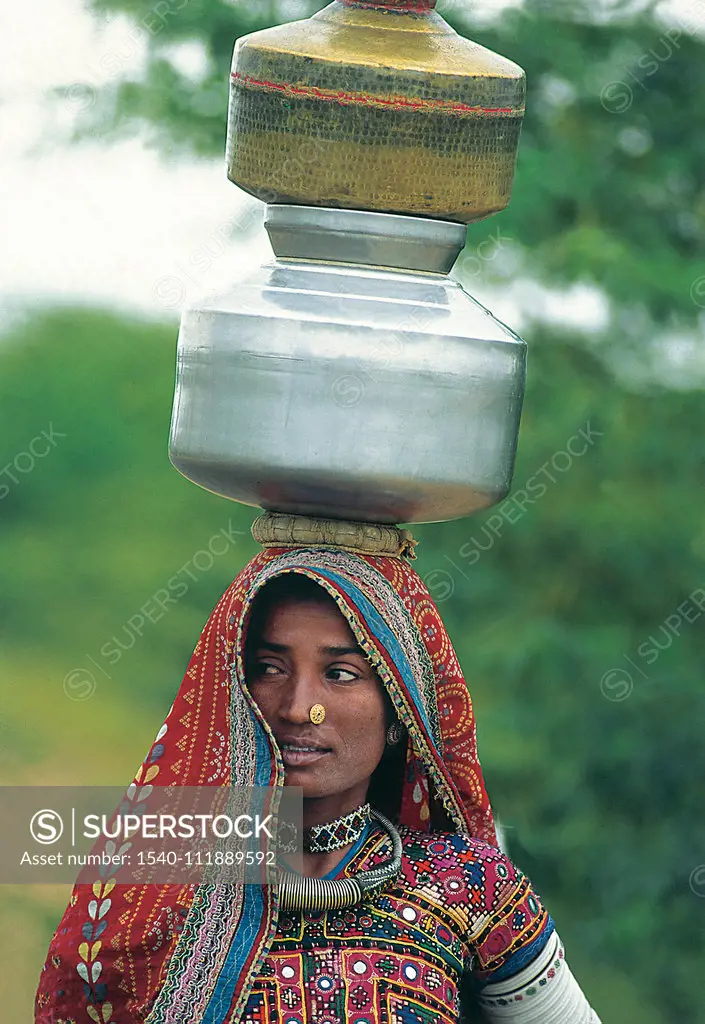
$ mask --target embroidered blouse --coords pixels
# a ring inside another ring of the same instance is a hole
[[[468,996],[487,1021],[535,1022],[539,1024],[600,1024],[568,969],[552,920],[527,880],[500,851],[484,842],[449,833],[425,834],[402,828],[403,864],[400,877],[370,901],[341,911],[282,913],[273,945],[251,992],[242,1024],[425,1024],[454,1024],[469,1017]],[[389,858],[390,846],[387,836],[375,827],[342,863],[339,878],[370,868]]]

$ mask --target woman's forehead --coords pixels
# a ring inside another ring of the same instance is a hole
[[[321,598],[312,599],[289,596],[278,596],[267,604],[250,624],[249,638],[258,641],[265,639],[287,644],[314,646],[322,653],[326,653],[326,648],[337,647],[363,654],[361,649],[348,623],[338,608],[334,600],[321,590]]]

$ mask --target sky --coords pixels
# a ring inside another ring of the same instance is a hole
[[[175,318],[182,308],[204,294],[225,290],[250,267],[272,257],[262,224],[263,206],[227,181],[223,160],[188,160],[165,163],[139,140],[69,144],[70,128],[90,97],[76,82],[101,88],[96,71],[102,56],[125,42],[131,24],[120,16],[99,22],[78,0],[34,0],[30,3],[3,3],[0,15],[0,327],[12,321],[15,311],[38,303],[79,301],[106,305],[160,319]],[[545,293],[540,300],[548,319],[567,320],[588,330],[603,326],[610,312],[598,290],[579,285],[567,293]],[[518,330],[528,303],[537,306],[536,289],[524,281],[498,294],[484,285],[480,276],[472,282],[472,293]],[[203,64],[199,47],[185,44],[172,57],[179,66],[197,77]],[[473,0],[473,8],[490,16],[518,0]],[[136,47],[128,68],[138,76],[144,56]],[[676,9],[692,20],[693,0],[682,0]],[[194,273],[191,255],[198,250],[209,256],[196,262],[205,269]],[[58,102],[47,98],[51,89],[60,89]],[[241,227],[247,227],[245,238],[230,238]]]

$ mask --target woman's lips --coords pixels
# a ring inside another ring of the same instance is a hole
[[[325,748],[310,748],[294,746],[285,744],[281,748],[282,758],[285,765],[291,767],[298,767],[310,765],[319,761],[331,751]]]

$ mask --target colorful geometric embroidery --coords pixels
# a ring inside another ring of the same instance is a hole
[[[431,835],[402,828],[403,868],[401,877],[369,902],[345,911],[285,914],[265,962],[267,968],[257,978],[243,1017],[244,1024],[312,1024],[320,1022],[362,1024],[458,1024],[460,1009],[461,980],[473,964],[475,976],[481,983],[503,968],[518,969],[525,943],[531,944],[535,957],[553,932],[553,923],[524,878],[500,852],[486,844],[450,833]],[[377,829],[342,874],[350,874],[375,865],[389,856],[389,840]]]

